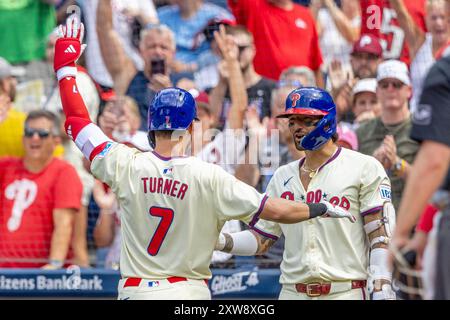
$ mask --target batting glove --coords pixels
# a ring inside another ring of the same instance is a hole
[[[342,218],[346,218],[350,220],[353,224],[356,220],[356,219],[353,215],[346,210],[336,205],[334,205],[326,201],[320,201],[327,206],[327,210],[325,214],[322,215],[322,217]]]
[[[65,77],[71,76],[76,77],[77,71],[75,63],[81,55],[87,45],[82,44],[84,34],[84,25],[80,21],[77,15],[73,14],[66,19],[66,26],[60,25],[58,29],[58,38],[55,45],[54,66],[54,71],[56,72],[58,80],[60,80]]]

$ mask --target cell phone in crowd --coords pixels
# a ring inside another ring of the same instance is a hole
[[[204,30],[204,34],[207,41],[210,42],[214,39],[214,33],[215,31],[219,32],[220,28],[220,24],[222,24],[222,23],[214,21],[212,22],[210,22]]]
[[[156,60],[151,60],[151,74],[152,76],[156,74],[165,74],[165,60],[163,59],[154,59]]]

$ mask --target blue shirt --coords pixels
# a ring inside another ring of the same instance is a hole
[[[229,12],[222,8],[213,4],[207,3],[203,3],[197,13],[190,18],[186,20],[182,18],[178,6],[164,6],[157,11],[160,23],[168,26],[175,34],[177,48],[176,59],[185,63],[190,63],[197,62],[198,57],[203,53],[211,49],[209,44],[202,33],[210,20],[215,18],[224,19],[230,19],[235,20]]]

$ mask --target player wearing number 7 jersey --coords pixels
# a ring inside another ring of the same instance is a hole
[[[120,262],[121,279],[119,285],[119,299],[210,299],[210,294],[206,282],[211,276],[209,265],[216,240],[225,220],[238,219],[253,225],[260,217],[283,223],[294,223],[325,214],[332,217],[354,219],[347,211],[327,203],[305,205],[281,199],[271,199],[228,174],[218,166],[206,163],[196,158],[183,156],[186,143],[193,129],[192,123],[196,116],[195,100],[188,92],[177,88],[164,89],[156,95],[149,108],[149,139],[155,151],[144,153],[112,141],[95,125],[91,122],[75,82],[76,71],[75,62],[82,52],[81,41],[84,27],[76,17],[69,17],[65,27],[60,27],[60,38],[56,41],[54,67],[59,81],[63,108],[67,119],[65,124],[66,130],[86,157],[91,161],[91,173],[111,187],[119,202],[121,209],[122,242]]]
[[[358,218],[354,225],[335,220],[315,219],[304,223],[288,224],[259,220],[251,230],[233,234],[221,234],[216,249],[240,255],[248,255],[261,254],[268,250],[282,233],[285,237],[285,249],[281,266],[281,278],[282,290],[279,299],[367,299],[367,283],[372,293],[372,299],[395,299],[395,294],[391,288],[391,275],[386,261],[388,256],[387,246],[395,220],[395,214],[390,198],[390,182],[382,166],[376,159],[348,149],[342,149],[336,145],[336,108],[330,95],[324,90],[305,87],[292,91],[287,98],[285,113],[277,117],[288,118],[290,130],[297,148],[305,151],[306,157],[281,167],[275,172],[266,190],[268,196],[280,197],[299,202],[319,202],[325,199],[333,204],[342,206]]]

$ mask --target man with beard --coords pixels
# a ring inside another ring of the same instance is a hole
[[[239,63],[243,74],[249,102],[249,106],[253,106],[261,119],[270,115],[271,92],[276,86],[275,82],[258,74],[254,69],[253,62],[256,52],[253,36],[245,27],[240,26],[227,27],[227,33],[233,36],[239,50]],[[224,59],[219,64],[219,73],[220,75],[218,84],[211,92],[210,99],[213,110],[213,114],[217,115],[219,122],[223,124],[228,114],[231,104],[231,100],[229,86],[229,77],[226,71]]]
[[[388,255],[387,245],[395,219],[395,215],[390,198],[390,181],[380,163],[373,158],[336,145],[336,108],[330,95],[324,90],[308,87],[293,90],[287,98],[285,112],[277,117],[288,118],[288,126],[298,150],[305,151],[306,156],[279,168],[268,185],[266,193],[270,196],[277,196],[298,202],[319,202],[325,200],[346,209],[358,218],[356,223],[350,226],[336,221],[315,220],[300,224],[287,225],[261,220],[253,226],[252,230],[233,234],[222,234],[217,244],[218,249],[235,254],[246,255],[264,254],[283,233],[285,237],[285,249],[281,266],[281,291],[279,299],[366,299],[367,284],[374,300],[396,299],[391,287],[391,274],[387,267],[386,259]],[[243,232],[249,236],[243,238]],[[370,266],[370,277],[367,271]]]
[[[350,62],[352,71],[350,75],[347,74],[340,63],[332,64],[329,77],[332,88],[333,95],[337,108],[338,115],[340,120],[352,122],[353,118],[351,111],[352,102],[351,102],[353,86],[358,80],[370,78],[376,78],[378,65],[383,61],[382,55],[383,51],[380,41],[377,37],[371,34],[363,34],[358,41],[354,43],[351,55]]]

